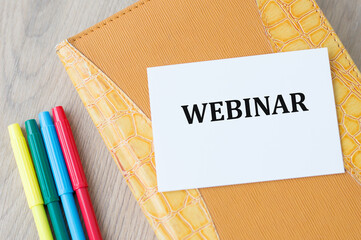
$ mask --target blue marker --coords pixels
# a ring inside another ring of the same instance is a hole
[[[54,124],[49,113],[50,112],[41,112],[39,115],[39,119],[43,138],[50,163],[51,168],[54,178],[58,194],[60,197],[62,203],[72,239],[81,240],[85,239],[85,237],[73,195],[73,190],[63,156],[63,155]]]

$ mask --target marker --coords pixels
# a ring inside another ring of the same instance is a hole
[[[36,173],[38,178],[39,183],[41,192],[44,200],[45,205],[47,206],[50,218],[52,224],[56,239],[61,240],[66,240],[70,239],[67,229],[65,221],[62,214],[60,205],[60,201],[50,167],[49,162],[40,131],[36,122],[34,119],[25,121],[25,125],[27,134],[27,138]]]
[[[59,106],[52,109],[54,120],[55,127],[58,135],[60,144],[63,152],[65,161],[70,177],[73,188],[76,193],[85,224],[89,239],[94,240],[100,240],[102,239],[100,231],[90,197],[87,189],[88,185],[75,142],[70,126],[63,109],[61,106]]]
[[[21,131],[19,124],[15,123],[16,124],[9,125],[8,129],[11,141],[11,144],[14,154],[22,182],[27,200],[29,207],[32,211],[38,233],[40,240],[54,239],[53,238],[49,224],[45,211],[43,204],[44,204],[34,169],[34,168],[29,152],[25,139]]]
[[[73,195],[73,190],[71,185],[70,180],[66,167],[61,149],[54,125],[50,116],[49,112],[41,112],[39,115],[39,119],[43,138],[54,178],[58,193],[60,197],[62,203],[72,239],[81,240],[86,238],[83,231]]]
[[[64,111],[62,107],[59,106],[52,109],[54,118],[54,122],[55,126],[59,139],[60,144],[63,151],[65,162],[69,173],[73,188],[76,192],[80,207],[88,234],[90,240],[95,240],[102,239],[99,227],[96,218],[89,194],[87,189],[88,185],[75,142],[71,129],[70,125],[67,119]]]

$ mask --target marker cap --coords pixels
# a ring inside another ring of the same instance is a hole
[[[23,186],[28,203],[29,207],[32,208],[37,205],[44,204],[35,172],[34,168],[26,142],[21,130],[20,125],[16,123],[8,126],[9,136],[10,134],[11,143],[20,175]]]
[[[43,198],[46,205],[51,202],[60,201],[58,195],[53,177],[51,171],[48,159],[43,140],[36,121],[34,119],[30,119],[25,122],[25,124],[30,151],[33,158],[34,165],[38,179]]]
[[[69,173],[72,184],[74,190],[88,186],[83,168],[81,162],[75,142],[70,126],[63,109],[61,106],[58,106],[52,109],[54,118],[54,122],[59,139],[60,144],[63,151],[64,157]]]
[[[56,185],[59,196],[66,193],[72,193],[73,191],[68,172],[65,164],[63,155],[58,138],[56,131],[49,112],[48,111],[39,113],[39,120],[41,128],[41,131],[45,145],[53,175]]]

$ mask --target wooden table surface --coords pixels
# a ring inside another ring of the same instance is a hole
[[[4,1],[0,5],[0,128],[1,132],[0,143],[0,239],[37,239],[37,233],[31,212],[28,208],[18,172],[9,141],[7,126],[12,123],[17,122],[24,128],[24,121],[31,118],[37,118],[37,114],[42,111],[48,110],[57,105],[63,105],[68,113],[70,121],[88,180],[90,188],[90,193],[104,239],[150,240],[156,238],[117,168],[77,94],[55,52],[55,45],[61,41],[89,27],[135,2],[134,0],[106,0],[100,1],[78,0],[49,1],[33,0]],[[361,68],[361,0],[319,0],[317,1],[351,55],[357,65]]]

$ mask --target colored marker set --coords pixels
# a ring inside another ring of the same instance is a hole
[[[90,198],[87,188],[88,186],[70,126],[62,107],[59,106],[52,109],[54,120],[54,123],[48,111],[39,113],[40,131],[37,122],[33,119],[25,121],[26,132],[31,154],[30,154],[19,124],[15,123],[8,127],[12,146],[26,196],[29,206],[32,211],[40,239],[53,239],[46,213],[43,204],[47,206],[56,239],[70,239],[62,212],[61,205],[64,211],[66,220],[70,233],[72,239],[85,239],[85,236],[75,202],[73,193],[75,191],[84,220],[89,239],[102,239]]]

